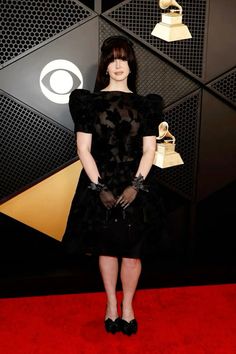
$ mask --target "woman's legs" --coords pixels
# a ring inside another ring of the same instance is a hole
[[[134,313],[132,305],[133,298],[137,287],[138,282],[141,272],[141,268],[142,268],[140,259],[122,258],[121,267],[121,275],[120,273],[121,279],[123,292],[122,311],[122,318],[128,322],[129,322],[135,318]]]
[[[99,266],[105,289],[107,297],[107,307],[106,312],[105,319],[109,318],[114,321],[118,316],[117,307],[116,289],[118,273],[118,260],[116,257],[104,256],[100,256],[99,259]]]

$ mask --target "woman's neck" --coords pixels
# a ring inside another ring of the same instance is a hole
[[[122,82],[118,82],[112,83],[110,82],[108,86],[103,89],[102,91],[117,91],[128,92],[132,92],[128,87],[126,83]]]

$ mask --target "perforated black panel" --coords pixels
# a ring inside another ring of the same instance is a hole
[[[72,159],[76,157],[76,149],[74,135],[73,133],[58,125],[54,122],[40,115],[17,102],[10,97],[0,93],[0,112],[2,136],[1,157],[2,164],[1,169],[1,178],[0,199],[6,198],[42,177],[52,173],[56,169]]]
[[[209,87],[219,94],[236,107],[236,70],[234,67],[234,69],[227,73],[221,76],[207,85]]]
[[[151,92],[160,94],[164,98],[165,106],[167,106],[180,99],[199,88],[199,85],[172,67],[155,55],[149,50],[143,47],[136,41],[131,39],[134,44],[134,49],[136,54],[138,66],[137,92],[144,95]],[[100,20],[100,46],[107,37],[111,35],[121,34],[121,32],[119,31],[104,20]]]
[[[167,57],[190,73],[197,77],[202,78],[203,74],[204,52],[205,19],[207,18],[207,4],[208,0],[182,0],[181,5],[183,8],[183,23],[187,25],[192,35],[192,39],[173,42],[166,42],[151,35],[151,33],[157,22],[160,22],[161,18],[161,12],[165,12],[159,8],[157,0],[129,0],[104,13],[103,16],[134,36],[149,46],[156,51]]]
[[[14,0],[1,0],[0,3],[1,33],[1,55],[0,64],[4,64],[25,52],[54,36],[57,35],[72,26],[83,21],[92,16],[92,12],[80,2],[75,0],[42,0],[26,0],[22,1]]]
[[[164,183],[190,200],[194,199],[195,195],[197,159],[198,149],[199,124],[200,119],[201,91],[199,91],[187,97],[171,107],[165,110],[163,119],[169,123],[170,131],[176,138],[176,151],[179,152],[185,164],[164,169],[159,169],[160,179]]]

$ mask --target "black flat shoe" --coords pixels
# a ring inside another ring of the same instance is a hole
[[[120,331],[121,329],[121,319],[119,317],[114,320],[114,321],[109,318],[104,321],[106,331],[109,333],[115,334],[115,333]]]
[[[121,329],[122,333],[123,333],[129,336],[133,334],[136,334],[138,329],[138,324],[136,320],[137,319],[134,319],[129,322],[125,321],[127,320],[122,319],[121,322]]]

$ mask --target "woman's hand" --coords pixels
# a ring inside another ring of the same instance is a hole
[[[116,205],[116,200],[111,191],[107,190],[102,190],[99,194],[100,199],[104,206],[108,209],[110,209]]]
[[[123,192],[119,198],[118,199],[117,198],[116,205],[120,204],[124,209],[128,207],[134,200],[136,198],[138,191],[132,186],[128,186]]]

